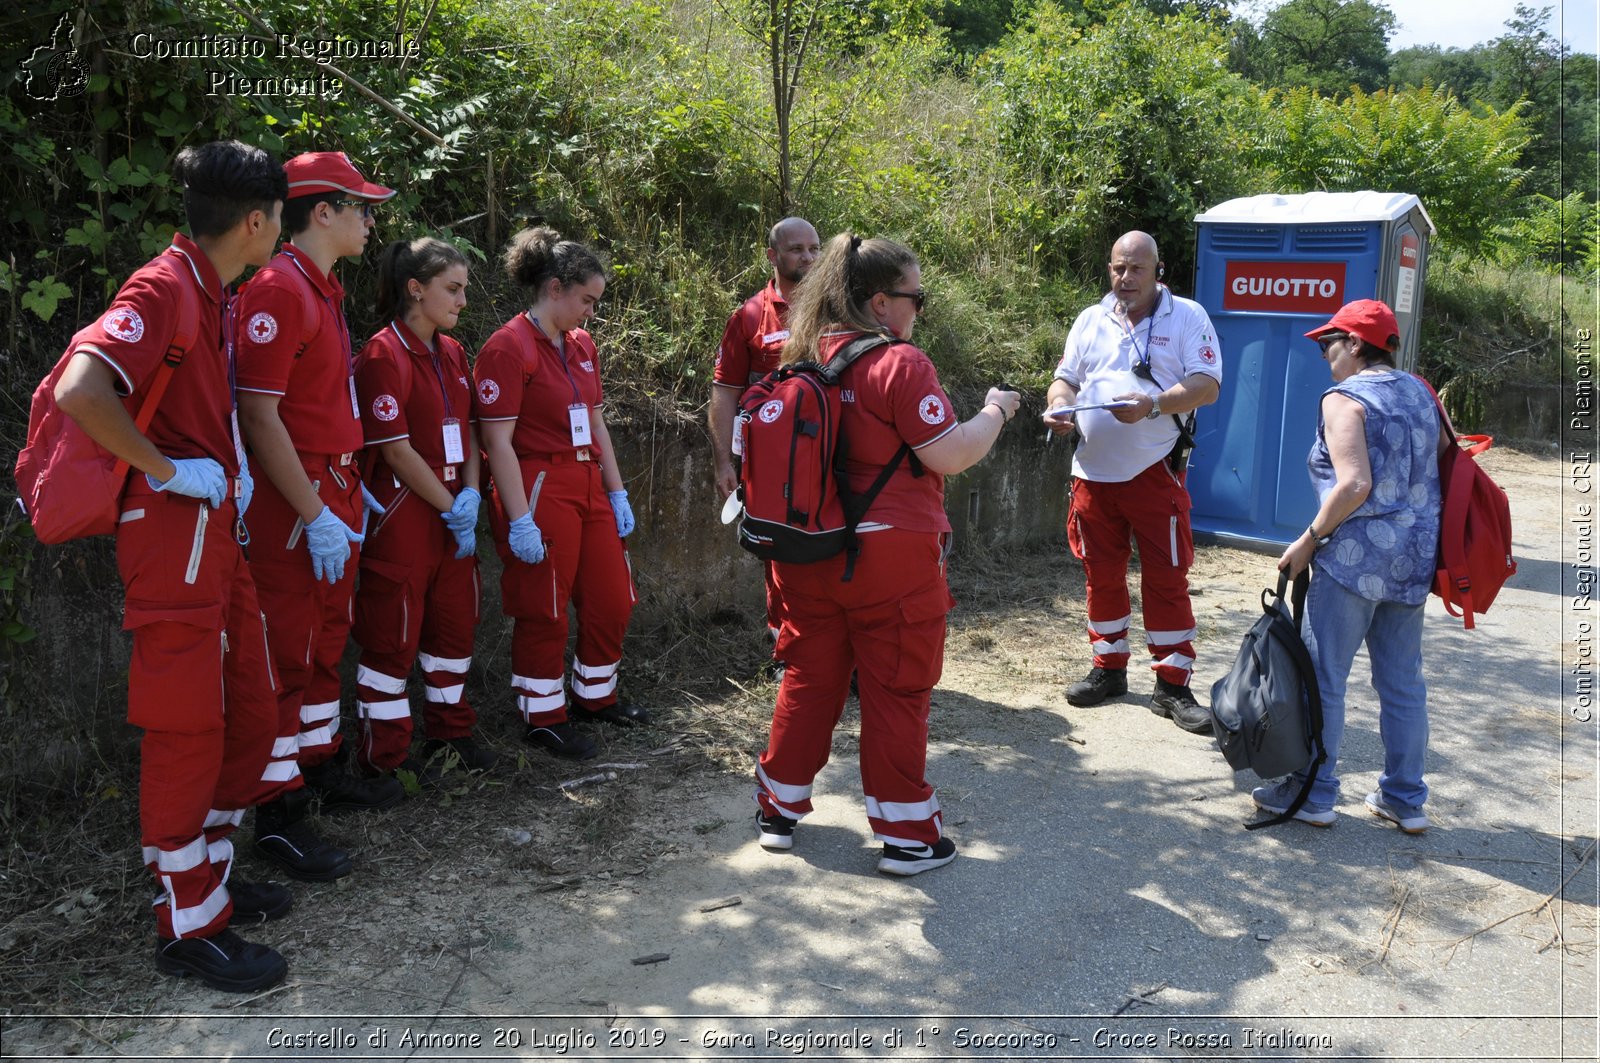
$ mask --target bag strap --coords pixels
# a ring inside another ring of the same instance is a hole
[[[1316,678],[1315,667],[1303,642],[1303,608],[1310,582],[1309,569],[1303,569],[1295,579],[1291,597],[1293,620],[1286,618],[1281,607],[1289,579],[1285,571],[1280,571],[1276,594],[1277,604],[1267,605],[1265,599],[1271,591],[1263,591],[1263,607],[1272,620],[1268,632],[1290,655],[1300,676],[1308,707],[1315,756],[1306,771],[1301,788],[1284,812],[1265,820],[1245,824],[1245,830],[1257,830],[1291,821],[1307,800],[1321,767],[1327,761],[1327,751],[1322,737],[1324,725],[1319,685]]]
[[[851,494],[845,468],[848,450],[846,438],[841,426],[837,437],[832,471],[845,517],[845,552],[846,560],[841,582],[851,582],[860,551],[857,528],[870,506],[887,484],[903,460],[909,458],[913,475],[921,476],[924,470],[909,446],[903,443],[865,492],[859,495]],[[898,341],[879,332],[857,338],[846,345],[815,370],[828,386],[838,386],[842,374],[866,353]]]
[[[173,376],[194,344],[199,329],[199,313],[198,296],[192,283],[177,270],[173,270],[178,279],[179,299],[178,324],[145,398],[134,420],[135,427],[141,435],[146,434]],[[118,459],[113,470],[114,479],[120,480],[128,474],[129,466],[128,461]]]

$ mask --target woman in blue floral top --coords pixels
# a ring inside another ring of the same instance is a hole
[[[1322,397],[1317,433],[1307,463],[1321,505],[1309,528],[1285,550],[1277,565],[1293,576],[1312,565],[1303,632],[1321,691],[1327,758],[1297,819],[1320,827],[1332,826],[1339,787],[1337,760],[1344,729],[1346,687],[1354,658],[1363,641],[1368,647],[1385,761],[1377,789],[1365,798],[1366,809],[1409,833],[1423,833],[1430,823],[1422,810],[1428,791],[1422,775],[1429,728],[1421,656],[1424,605],[1434,576],[1441,508],[1437,460],[1449,437],[1441,434],[1438,409],[1428,387],[1413,375],[1396,370],[1392,354],[1399,346],[1398,326],[1391,308],[1378,300],[1359,300],[1343,306],[1328,323],[1305,334],[1319,344],[1335,384]],[[1257,807],[1279,814],[1292,802],[1304,779],[1293,777],[1276,785],[1257,788],[1252,795]]]

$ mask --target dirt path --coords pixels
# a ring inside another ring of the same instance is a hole
[[[771,688],[746,683],[756,650],[731,636],[719,653],[747,692],[686,689],[659,729],[614,740],[596,766],[566,771],[544,757],[412,802],[386,818],[334,822],[329,829],[364,855],[358,874],[331,886],[296,886],[296,912],[254,933],[289,955],[288,984],[248,1001],[150,976],[141,926],[83,983],[53,1001],[10,1000],[3,1054],[21,1057],[336,1058],[1186,1058],[1211,1053],[1282,1058],[1594,1058],[1596,913],[1594,727],[1563,726],[1560,461],[1497,449],[1485,462],[1513,497],[1521,571],[1478,632],[1464,632],[1432,604],[1425,652],[1432,710],[1430,835],[1407,838],[1359,810],[1382,764],[1374,704],[1362,683],[1352,682],[1340,823],[1326,832],[1296,824],[1247,834],[1249,777],[1230,773],[1212,744],[1146,712],[1142,680],[1128,699],[1087,710],[1068,709],[1060,689],[1086,669],[1081,571],[1059,555],[993,557],[960,564],[944,680],[936,694],[929,770],[963,855],[949,868],[906,882],[877,876],[854,768],[855,734],[848,714],[793,854],[773,855],[754,845],[748,764],[762,744]],[[1195,566],[1203,687],[1226,669],[1273,567],[1266,556],[1210,547]],[[618,776],[561,791],[558,782],[597,770]],[[677,648],[641,665],[673,675]]]

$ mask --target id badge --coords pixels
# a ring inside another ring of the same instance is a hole
[[[464,453],[461,423],[457,418],[447,418],[442,423],[442,435],[445,464],[450,465],[461,464],[464,460]]]
[[[360,421],[360,409],[356,386],[353,375],[347,378],[353,420]]]
[[[748,419],[742,414],[736,417],[730,443],[731,453],[736,457],[742,457],[743,451],[743,438]]]
[[[592,440],[588,406],[584,404],[576,404],[569,407],[569,416],[572,444],[577,447],[589,446]]]

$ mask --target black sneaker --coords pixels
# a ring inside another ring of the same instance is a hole
[[[453,755],[464,770],[473,773],[481,773],[490,770],[498,762],[498,755],[493,751],[479,745],[472,736],[462,736],[454,738],[427,740],[422,749],[424,759],[447,765]]]
[[[576,730],[569,721],[550,725],[530,726],[524,736],[524,741],[547,751],[556,756],[576,760],[585,760],[594,758],[598,751],[592,739]]]
[[[1181,728],[1192,733],[1207,734],[1212,733],[1212,719],[1209,711],[1199,706],[1188,687],[1169,683],[1158,676],[1150,707],[1152,712],[1159,716],[1168,716]]]
[[[1066,699],[1070,705],[1085,707],[1096,705],[1109,698],[1127,694],[1126,669],[1109,669],[1096,666],[1084,678],[1068,687],[1066,693]]]
[[[768,815],[764,812],[758,812],[756,819],[759,843],[763,848],[774,851],[787,851],[793,847],[793,834],[797,821],[779,814]]]
[[[269,813],[270,804],[258,807],[257,830],[254,846],[256,851],[274,861],[291,877],[305,881],[332,881],[353,871],[353,862],[349,853],[323,841],[305,821],[284,822],[281,817]]]
[[[941,837],[933,846],[903,847],[885,843],[877,868],[880,872],[900,876],[910,876],[941,867],[953,861],[957,853],[956,846],[948,837]]]
[[[290,890],[281,884],[270,882],[253,882],[232,874],[226,883],[233,905],[229,926],[254,925],[277,919],[287,914],[292,907],[293,899]]]
[[[351,775],[337,762],[332,761],[311,767],[301,766],[307,787],[319,800],[319,809],[324,815],[343,812],[388,809],[399,803],[405,796],[404,786],[392,777],[357,778]]]
[[[171,939],[158,938],[156,966],[161,973],[177,977],[195,977],[214,988],[230,992],[251,992],[267,988],[281,982],[287,974],[287,963],[279,953],[267,946],[244,941],[230,930],[224,930],[212,937]]]
[[[622,727],[630,727],[647,725],[651,722],[649,711],[637,705],[620,701],[587,714],[587,718],[604,721]]]

